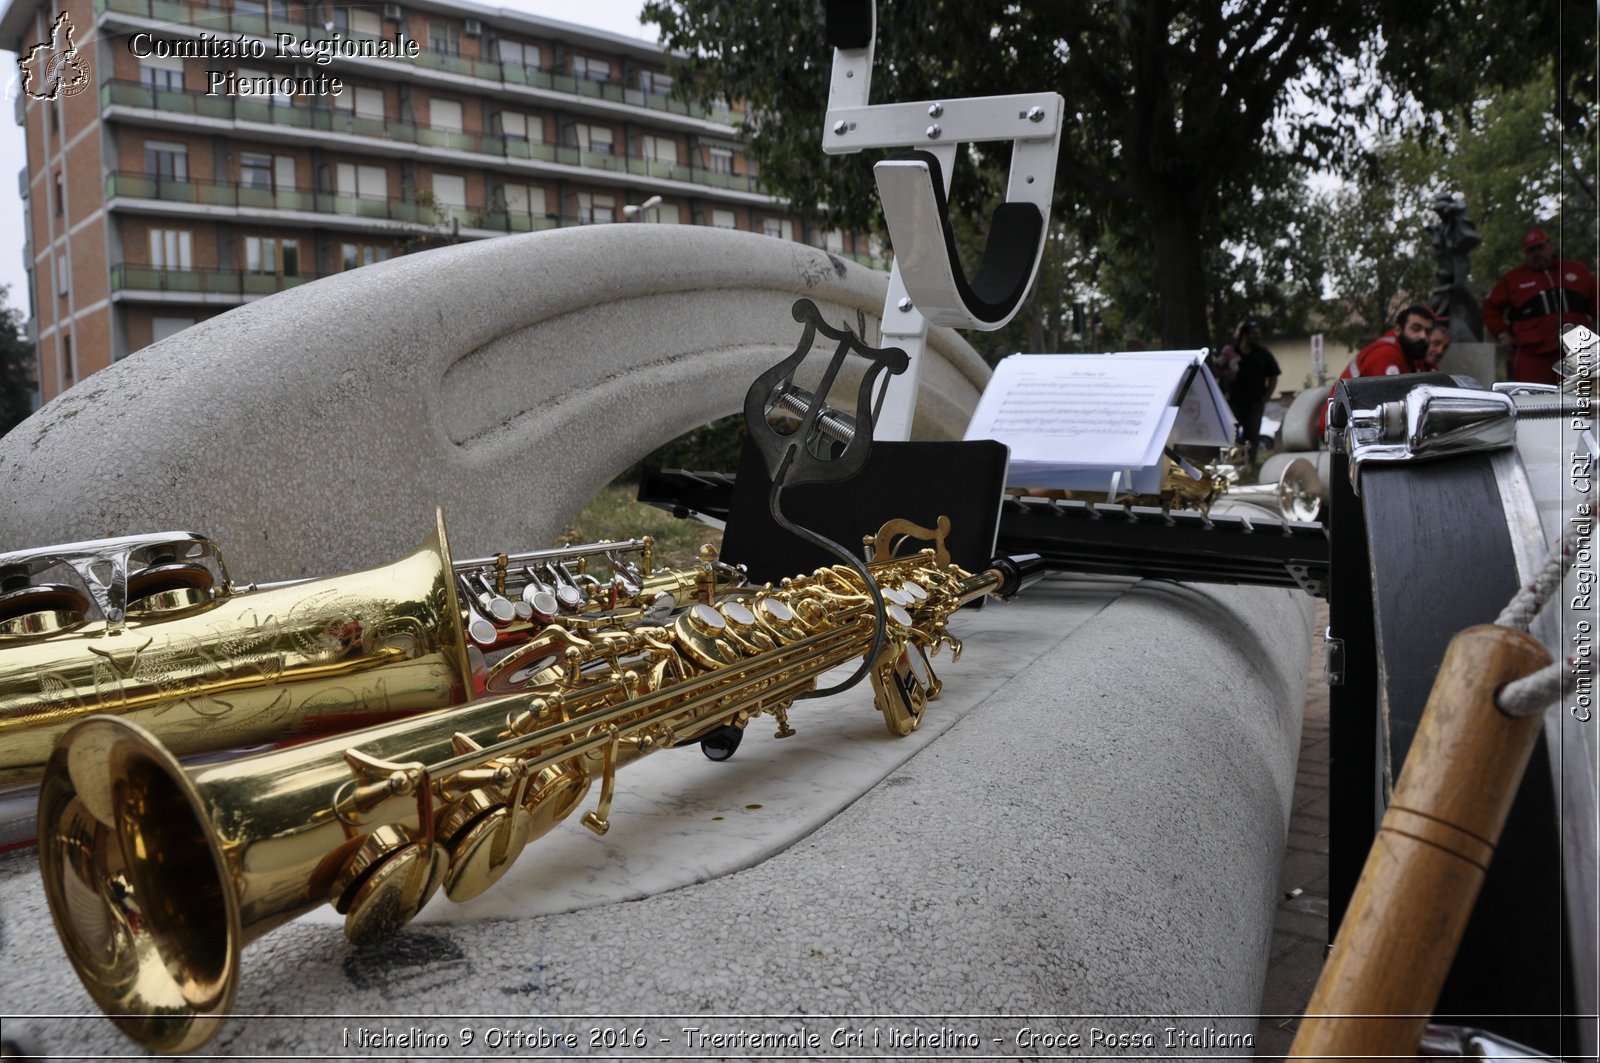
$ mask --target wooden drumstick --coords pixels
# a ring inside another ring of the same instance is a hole
[[[1550,664],[1545,647],[1528,634],[1484,624],[1461,631],[1449,644],[1390,804],[1290,1052],[1292,1059],[1414,1055],[1449,971],[1542,724],[1542,714],[1512,719],[1495,708],[1495,696],[1502,686]]]

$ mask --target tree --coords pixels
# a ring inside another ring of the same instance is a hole
[[[1464,105],[1432,141],[1384,139],[1370,148],[1352,180],[1318,198],[1315,255],[1326,264],[1329,299],[1321,314],[1333,340],[1359,347],[1381,331],[1401,306],[1425,300],[1436,282],[1430,232],[1438,217],[1429,207],[1436,193],[1463,193],[1483,244],[1472,255],[1471,287],[1481,298],[1502,273],[1523,260],[1522,238],[1535,224],[1562,238],[1564,254],[1594,262],[1596,223],[1592,144],[1576,145],[1561,123],[1556,80],[1548,67],[1510,90],[1488,92]]]
[[[1436,280],[1430,232],[1438,217],[1429,208],[1434,193],[1447,183],[1442,174],[1444,160],[1414,142],[1389,140],[1376,144],[1355,179],[1318,197],[1317,209],[1323,218],[1315,253],[1326,265],[1326,287],[1331,296],[1323,311],[1331,340],[1357,350],[1382,332],[1398,309],[1413,303],[1424,303]]]
[[[35,361],[33,345],[23,338],[23,319],[20,311],[7,305],[8,286],[0,286],[0,435],[6,434],[32,412],[36,386],[34,378]]]
[[[1183,0],[1140,0],[1111,4],[1015,4],[1007,0],[899,0],[879,7],[873,99],[936,99],[1054,89],[1068,101],[1055,209],[1091,248],[1112,237],[1148,265],[1148,299],[1163,346],[1198,346],[1208,338],[1207,247],[1228,228],[1222,219],[1229,195],[1260,187],[1257,174],[1275,157],[1286,155],[1302,163],[1354,165],[1358,132],[1443,111],[1462,98],[1469,81],[1441,76],[1410,42],[1437,42],[1441,24],[1453,34],[1452,50],[1468,56],[1496,55],[1485,77],[1552,50],[1552,39],[1500,13],[1497,0],[1448,0],[1448,10],[1399,0],[1206,4]],[[768,186],[830,227],[873,228],[879,226],[870,157],[824,157],[820,145],[830,58],[815,6],[734,0],[648,0],[643,17],[661,27],[663,42],[680,53],[678,86],[685,94],[746,100],[751,112],[743,132]],[[957,207],[979,216],[982,183],[956,174]],[[982,168],[1004,168],[1006,151],[971,152]],[[1406,105],[1413,92],[1422,110]]]

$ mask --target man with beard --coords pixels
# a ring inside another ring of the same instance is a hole
[[[1396,320],[1396,327],[1365,346],[1340,375],[1340,379],[1403,374],[1426,371],[1430,331],[1435,323],[1435,316],[1426,306],[1414,304],[1401,311]],[[1323,406],[1322,428],[1326,432],[1326,405]]]

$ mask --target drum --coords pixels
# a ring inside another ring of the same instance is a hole
[[[1330,480],[1329,664],[1331,727],[1329,892],[1331,932],[1337,930],[1410,745],[1447,644],[1460,629],[1494,620],[1519,587],[1529,582],[1558,537],[1584,484],[1572,473],[1593,457],[1592,419],[1540,415],[1556,403],[1553,394],[1512,394],[1514,433],[1487,431],[1481,444],[1435,458],[1392,447],[1372,460],[1350,451],[1348,428],[1357,412],[1403,400],[1414,388],[1480,386],[1441,373],[1340,381],[1332,424],[1346,428],[1345,445],[1334,448]],[[1481,1027],[1553,1053],[1582,1044],[1593,1054],[1593,1023],[1570,1018],[1595,1009],[1595,723],[1581,718],[1575,700],[1550,711],[1436,1012],[1439,1021]],[[1568,654],[1580,624],[1593,624],[1594,607],[1580,592],[1581,569],[1574,567],[1560,603],[1550,603],[1531,630],[1559,657]]]

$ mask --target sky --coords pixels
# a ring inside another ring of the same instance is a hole
[[[23,213],[16,176],[25,164],[23,129],[14,123],[14,98],[20,90],[16,53],[0,50],[0,80],[7,88],[0,119],[0,285],[9,286],[5,304],[26,310],[27,302],[27,280],[21,256],[24,238]],[[642,26],[638,17],[645,0],[506,0],[498,5],[492,0],[476,0],[484,6],[497,6],[655,42],[657,38],[655,27]]]

